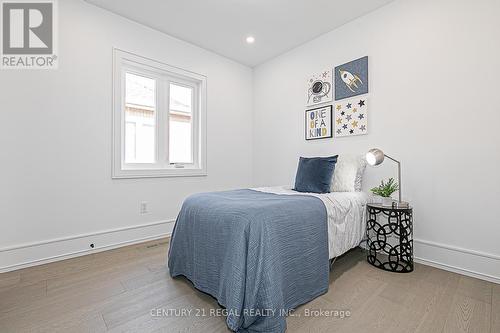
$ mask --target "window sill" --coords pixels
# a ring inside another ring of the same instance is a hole
[[[146,169],[138,170],[140,169],[126,170],[114,170],[112,177],[114,179],[124,179],[147,178],[158,178],[181,177],[194,177],[207,176],[207,172],[205,169],[195,168],[177,168],[175,169]]]

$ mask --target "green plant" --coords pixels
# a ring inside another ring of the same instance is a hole
[[[395,192],[399,190],[399,184],[395,182],[394,178],[389,178],[389,179],[386,184],[383,179],[380,185],[371,189],[372,193],[383,197],[389,197]]]

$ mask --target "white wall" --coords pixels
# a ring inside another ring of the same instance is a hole
[[[0,139],[2,149],[0,155],[0,270],[16,268],[18,264],[87,250],[91,241],[99,248],[137,239],[156,237],[168,233],[184,198],[191,193],[250,186],[252,174],[252,70],[220,56],[117,16],[79,0],[59,1],[59,70],[0,71],[0,104],[1,108]],[[112,46],[176,66],[206,75],[208,88],[208,177],[111,180]],[[140,201],[149,202],[149,214],[139,215]],[[138,225],[149,225],[143,228],[122,229]],[[16,248],[33,242],[35,246]]]
[[[290,184],[294,178],[298,157],[344,153],[363,153],[372,147],[379,147],[402,162],[403,172],[403,195],[415,208],[416,256],[429,263],[500,281],[500,222],[496,208],[500,200],[500,130],[500,106],[498,102],[500,69],[500,45],[498,41],[500,29],[500,2],[493,0],[467,1],[445,0],[399,0],[303,45],[256,68],[254,72],[254,185]],[[363,136],[305,142],[304,137],[304,88],[307,75],[365,56],[369,56],[370,103],[369,110],[369,135]],[[389,161],[380,168],[367,170],[365,189],[397,170]]]
[[[252,70],[217,55],[114,15],[79,0],[59,1],[59,70],[0,71],[0,143],[0,271],[86,252],[91,241],[100,249],[140,239],[154,238],[168,233],[182,201],[189,193],[261,185],[286,184],[293,181],[298,155],[324,155],[348,152],[362,153],[375,145],[403,161],[404,198],[415,207],[416,254],[421,261],[500,281],[500,249],[498,245],[500,226],[495,208],[500,199],[500,177],[497,171],[500,160],[500,134],[495,128],[500,122],[500,109],[496,100],[500,70],[500,49],[498,41],[500,5],[497,1],[399,0],[312,41],[256,68],[252,85]],[[117,47],[206,75],[208,79],[208,177],[111,180],[111,47]],[[364,55],[370,56],[370,90],[369,135],[365,136],[308,142],[304,141],[304,80],[311,73],[343,63]],[[367,170],[365,189],[396,171],[386,162],[382,167]],[[140,201],[148,201],[150,214],[139,215]]]

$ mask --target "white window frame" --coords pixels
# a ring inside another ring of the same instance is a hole
[[[207,149],[206,130],[207,116],[206,97],[207,81],[206,76],[179,68],[115,48],[113,52],[113,151],[112,178],[172,177],[187,176],[207,176],[206,153]],[[125,163],[125,71],[156,79],[156,107],[155,111],[156,119],[155,141],[156,147],[156,163]],[[170,164],[168,160],[169,152],[169,123],[170,103],[168,94],[170,83],[186,86],[193,88],[191,121],[192,125],[192,145],[193,163],[187,164]]]

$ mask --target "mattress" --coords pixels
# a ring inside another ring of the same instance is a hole
[[[351,249],[359,245],[365,234],[366,225],[365,220],[365,207],[369,200],[370,196],[363,192],[334,192],[322,194],[312,193],[305,193],[294,191],[288,186],[281,186],[277,187],[266,187],[252,188],[257,191],[285,195],[309,195],[321,199],[327,211],[329,258],[331,259],[339,256]]]

